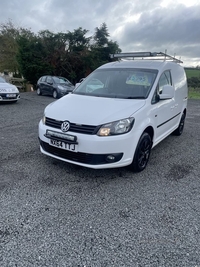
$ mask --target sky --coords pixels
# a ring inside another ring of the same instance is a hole
[[[10,20],[15,26],[29,29],[33,32],[37,33],[42,30],[49,30],[55,33],[72,31],[81,27],[88,30],[88,37],[93,35],[96,27],[100,27],[102,23],[106,23],[110,35],[109,39],[118,43],[123,52],[164,52],[183,61],[183,66],[193,67],[200,66],[200,0],[104,0],[9,0],[0,0],[0,24],[6,23]]]

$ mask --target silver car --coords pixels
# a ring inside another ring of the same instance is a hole
[[[2,101],[9,102],[17,102],[20,98],[20,94],[18,88],[14,85],[6,82],[6,80],[4,78],[0,77],[0,102],[4,102]]]

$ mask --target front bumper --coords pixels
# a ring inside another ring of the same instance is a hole
[[[58,93],[59,97],[62,97],[72,92],[72,90],[59,90]]]
[[[46,137],[46,131],[49,130],[55,131],[55,128],[48,127],[40,121],[39,126],[39,135],[40,149],[42,153],[57,159],[82,166],[96,169],[111,168],[121,167],[126,166],[131,164],[133,157],[137,141],[133,139],[133,133],[130,132],[126,134],[114,136],[104,137],[100,137],[96,135],[81,134],[77,133],[70,132],[68,133],[72,135],[76,135],[78,143],[78,148],[77,152],[70,151],[68,150],[50,145],[50,139]]]
[[[12,97],[8,96],[11,94],[7,93],[1,93],[0,96],[0,102],[7,101],[8,102],[12,101],[16,101],[20,99],[20,94],[19,93],[15,93],[14,92],[15,96],[10,96]]]
[[[57,158],[68,161],[73,161],[74,163],[78,163],[90,165],[98,165],[114,163],[120,161],[123,156],[123,153],[117,153],[99,154],[95,154],[79,152],[74,152],[62,149],[52,146],[45,142],[39,139],[42,153],[46,153],[45,152]]]

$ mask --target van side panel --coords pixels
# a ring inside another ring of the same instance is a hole
[[[188,94],[188,90],[186,74],[185,73],[184,68],[178,65],[174,66],[174,71],[172,71],[172,79],[175,90],[175,100],[177,108],[177,113],[179,112],[182,114],[184,110],[185,110],[187,106]],[[181,118],[181,115],[180,116]]]

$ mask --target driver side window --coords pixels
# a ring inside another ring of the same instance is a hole
[[[171,74],[169,70],[167,71],[166,71],[161,75],[155,91],[152,99],[152,104],[157,103],[159,100],[159,95],[162,94],[162,89],[164,85],[172,85]]]
[[[50,83],[48,84],[52,83],[52,78],[48,76],[46,81],[48,82],[46,83]]]

